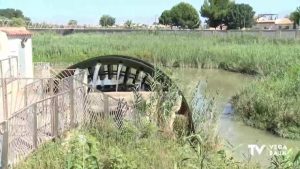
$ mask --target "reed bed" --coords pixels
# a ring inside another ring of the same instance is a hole
[[[267,130],[282,137],[295,138],[300,138],[300,113],[299,102],[300,70],[296,68],[300,66],[300,40],[294,40],[274,39],[249,36],[234,36],[230,37],[210,36],[202,36],[196,32],[179,33],[139,32],[132,32],[130,33],[81,33],[64,36],[53,33],[42,33],[34,34],[33,43],[34,61],[39,61],[75,63],[82,61],[89,58],[104,55],[112,55],[116,54],[134,56],[158,65],[177,67],[212,68],[216,68],[259,76],[258,81],[244,89],[242,92],[235,97],[234,102],[237,114],[248,124],[255,127]]]

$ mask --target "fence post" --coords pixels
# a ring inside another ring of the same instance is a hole
[[[108,95],[104,94],[103,97],[104,95],[104,116],[105,118],[107,114],[108,116],[109,111],[109,107],[108,103],[109,105],[108,99]]]
[[[37,131],[37,104],[34,104],[33,107],[33,148],[36,149],[37,149],[37,139],[38,141],[37,136],[38,136]]]
[[[75,127],[74,111],[74,83],[73,78],[71,78],[70,83],[70,93],[69,97],[70,101],[70,126],[71,128]]]
[[[2,84],[2,92],[3,108],[3,120],[7,120],[8,118],[8,108],[7,93],[7,86],[6,79],[2,78],[1,82]]]
[[[27,93],[28,95],[27,86],[28,85],[25,85],[24,90],[24,106],[26,107],[28,104],[28,98]]]
[[[52,98],[51,103],[52,110],[51,115],[51,122],[52,126],[51,128],[51,132],[54,137],[57,137],[58,133],[58,96],[56,96]]]
[[[11,62],[11,58],[8,59],[9,65],[10,79],[12,76],[12,71]]]
[[[2,152],[1,159],[1,165],[2,169],[7,169],[8,167],[8,124],[6,120],[2,123],[3,131],[4,131],[3,135],[2,146],[2,150],[1,154]]]
[[[50,92],[49,90],[50,96],[53,96],[54,94],[54,82],[53,78],[50,78],[49,82],[50,80],[49,84],[50,82],[49,87],[49,88]]]
[[[2,65],[2,61],[0,61],[0,70],[1,74],[0,72],[0,78],[4,78],[3,75]]]

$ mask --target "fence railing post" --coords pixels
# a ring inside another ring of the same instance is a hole
[[[57,137],[58,133],[58,96],[56,96],[52,98],[51,101],[51,111],[52,109],[51,114],[51,132],[53,137]]]
[[[70,93],[69,97],[70,101],[70,126],[71,128],[75,127],[74,111],[74,82],[72,77],[70,80]]]
[[[24,107],[28,105],[28,96],[27,85],[25,85],[24,90]]]
[[[2,147],[1,164],[1,168],[3,169],[7,169],[8,167],[8,145],[9,147],[8,140],[8,124],[6,120],[2,123],[3,131],[4,131],[3,134]]]
[[[8,108],[7,93],[7,84],[6,79],[2,78],[1,80],[2,86],[2,94],[3,110],[3,120],[7,120],[8,118]]]
[[[12,77],[12,71],[11,62],[11,58],[8,59],[9,64],[9,68],[10,78]]]
[[[4,78],[3,75],[4,77],[2,66],[2,61],[0,61],[0,78]]]
[[[37,140],[38,140],[37,136],[38,138],[37,127],[37,104],[34,104],[32,108],[33,108],[33,132],[32,130],[33,134],[33,148],[36,149],[37,149],[37,143],[38,145]]]

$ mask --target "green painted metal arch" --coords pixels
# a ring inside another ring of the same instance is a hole
[[[153,77],[154,77],[156,71],[159,71],[161,76],[158,80],[165,83],[172,83],[172,85],[176,87],[179,93],[182,97],[182,101],[180,109],[177,114],[185,115],[188,119],[189,126],[190,132],[194,132],[194,127],[192,118],[192,114],[187,102],[182,92],[172,80],[164,73],[153,65],[140,59],[134,57],[119,55],[108,55],[104,56],[100,56],[88,59],[81,62],[79,62],[67,68],[70,69],[90,69],[94,67],[99,63],[103,64],[104,65],[112,65],[121,64],[134,69],[140,70],[148,74]],[[168,90],[167,88],[164,90]]]

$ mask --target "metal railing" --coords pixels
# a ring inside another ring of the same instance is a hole
[[[61,79],[58,83],[57,79],[52,79],[59,88],[55,89],[52,95],[44,95],[44,97],[40,97],[38,101],[31,102],[21,109],[15,112],[0,124],[0,138],[2,138],[1,164],[2,168],[7,168],[15,166],[20,160],[22,160],[44,143],[75,127],[83,127],[90,126],[97,123],[100,120],[108,117],[114,120],[117,127],[122,127],[124,119],[132,117],[133,109],[127,103],[122,100],[113,98],[95,89],[84,83],[79,72],[78,76],[74,75]],[[39,82],[33,81],[29,86]]]
[[[77,82],[78,81],[82,81],[85,75],[85,71],[76,72],[76,70],[68,70],[69,73],[62,77],[56,77],[54,76],[46,78],[1,78],[0,89],[0,108],[1,112],[3,112],[0,116],[0,122],[10,117],[13,113],[18,111],[24,107],[33,103],[51,96],[59,92],[64,91],[70,88],[70,81],[74,81],[75,78]],[[75,73],[75,75],[70,76],[71,73]],[[76,82],[75,85],[79,85]]]
[[[0,59],[0,78],[6,78],[17,77],[18,75],[18,57],[16,56],[9,56],[9,57],[2,59]]]

